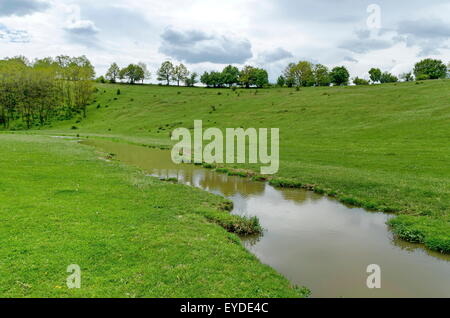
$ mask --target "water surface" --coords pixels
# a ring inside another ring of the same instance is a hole
[[[182,183],[200,188],[213,193],[227,197],[234,202],[234,214],[258,217],[262,226],[266,229],[263,236],[243,239],[244,245],[264,263],[269,265],[289,279],[293,284],[306,286],[312,289],[312,297],[450,297],[450,256],[437,253],[427,250],[418,245],[395,239],[385,222],[392,216],[384,213],[369,212],[363,209],[349,207],[331,198],[300,189],[277,189],[265,183],[252,181],[245,178],[228,176],[195,165],[176,165],[172,163],[169,152],[137,146],[106,141],[91,140],[83,143],[97,147],[103,151],[115,154],[122,162],[136,166],[146,171],[151,175],[163,178],[176,178]],[[367,274],[366,269],[369,264],[379,264],[382,271],[382,289],[368,289],[366,285]]]

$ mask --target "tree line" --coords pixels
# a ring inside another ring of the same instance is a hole
[[[357,77],[351,79],[348,69],[344,66],[337,66],[330,70],[327,66],[306,61],[301,61],[289,64],[278,78],[276,84],[280,87],[292,87],[327,86],[332,84],[336,86],[349,85],[351,81],[356,85],[366,85],[378,83],[393,83],[402,80],[406,81],[444,78],[448,76],[450,65],[446,66],[441,60],[425,59],[416,64],[413,70],[398,77],[388,72],[384,72],[377,68],[372,68],[368,73],[370,80]],[[215,71],[205,72],[200,76],[195,72],[190,72],[184,64],[175,65],[169,61],[164,61],[157,71],[157,80],[167,85],[174,83],[179,87],[182,83],[186,86],[195,86],[199,81],[206,86],[215,88],[239,86],[247,88],[254,87],[265,87],[270,85],[267,70],[247,65],[240,69],[231,65],[226,66],[222,71]],[[144,63],[131,64],[121,70],[117,64],[113,63],[104,77],[99,78],[101,82],[109,81],[114,84],[117,79],[124,80],[131,84],[150,79],[151,75]]]
[[[191,87],[200,82],[208,87],[218,88],[237,85],[248,88],[251,87],[263,87],[269,85],[268,73],[266,70],[250,66],[246,66],[241,70],[234,66],[229,65],[220,72],[216,71],[206,72],[199,78],[199,74],[189,71],[184,64],[175,65],[169,61],[164,61],[157,71],[157,80],[167,85],[174,83],[178,86],[183,85]],[[109,68],[105,76],[101,76],[97,81],[114,83],[118,80],[126,80],[127,83],[132,84],[142,81],[146,79],[150,79],[151,75],[144,63],[131,64],[122,69],[114,62]]]
[[[32,62],[21,56],[0,60],[0,124],[5,128],[10,128],[10,123],[15,121],[29,129],[35,125],[46,125],[52,118],[63,119],[68,119],[78,114],[86,117],[87,107],[94,91],[93,80],[95,73],[93,65],[85,56],[77,57],[61,56],[55,58],[49,57],[36,60]]]
[[[343,66],[334,67],[331,71],[327,67],[321,64],[315,64],[308,61],[301,61],[297,63],[290,63],[286,68],[281,76],[277,79],[277,85],[281,87],[286,86],[290,87],[329,86],[332,84],[336,86],[348,85],[350,82],[350,74],[347,68]],[[414,69],[410,72],[399,75],[401,80],[407,81],[435,79],[442,79],[448,77],[450,72],[450,63],[447,67],[441,60],[429,59],[425,59],[415,64]],[[400,78],[388,72],[383,72],[378,68],[371,68],[368,73],[371,81],[357,77],[353,78],[353,84],[358,85],[368,85],[371,83],[391,83],[398,82]]]

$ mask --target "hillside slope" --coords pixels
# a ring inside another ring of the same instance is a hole
[[[124,141],[142,144],[170,144],[169,133],[176,127],[192,128],[194,119],[202,119],[205,127],[268,127],[280,128],[280,170],[277,176],[280,185],[311,185],[318,191],[334,195],[345,202],[377,210],[400,212],[404,214],[392,222],[394,230],[403,238],[424,243],[431,248],[443,252],[450,253],[450,80],[416,82],[357,87],[303,88],[299,90],[275,88],[262,90],[186,88],[153,86],[99,85],[95,103],[89,107],[88,118],[79,122],[59,123],[50,129],[48,133],[75,134],[114,138]],[[235,167],[256,170],[256,166],[246,165]]]

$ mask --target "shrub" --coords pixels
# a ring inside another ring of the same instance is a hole
[[[445,78],[447,75],[447,66],[440,60],[431,59],[427,58],[415,64],[414,71],[414,75],[418,78],[422,76],[427,75],[428,79],[436,79]],[[417,79],[420,80],[422,79]]]
[[[430,76],[426,74],[420,74],[416,76],[416,79],[417,81],[428,80],[430,79]]]
[[[228,171],[228,176],[236,176],[241,177],[243,178],[248,177],[248,173],[243,171]]]
[[[353,81],[354,84],[357,85],[369,85],[369,81],[367,81],[367,80],[356,77]]]
[[[235,215],[229,213],[224,211],[217,211],[209,209],[202,209],[202,210],[195,211],[202,215],[206,218],[206,219],[219,225],[229,232],[234,233],[238,235],[254,235],[261,234],[263,230],[257,217],[248,218]]]
[[[228,174],[229,170],[225,168],[218,168],[217,167],[216,172],[221,173],[223,173]]]

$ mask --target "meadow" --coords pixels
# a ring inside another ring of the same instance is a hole
[[[273,185],[283,187],[301,187],[336,198],[348,205],[365,207],[370,210],[397,213],[390,223],[393,232],[405,240],[422,243],[431,249],[450,254],[450,125],[450,80],[430,81],[351,87],[244,89],[218,89],[171,87],[148,85],[97,84],[95,99],[87,109],[87,118],[80,117],[27,131],[12,130],[0,133],[0,201],[0,233],[2,244],[0,248],[0,296],[9,297],[305,297],[309,290],[293,286],[274,270],[263,264],[242,246],[237,235],[260,230],[256,221],[229,215],[229,204],[226,200],[200,190],[146,176],[143,172],[115,161],[113,155],[96,152],[93,148],[65,139],[50,137],[63,135],[105,139],[121,142],[169,149],[173,143],[169,138],[176,127],[193,128],[194,120],[202,119],[204,127],[280,128],[280,171],[268,180]],[[260,179],[258,165],[212,166],[221,172]],[[82,289],[66,289],[67,266],[71,264],[79,264],[82,271]]]
[[[303,297],[308,295],[308,289],[294,287],[273,269],[261,263],[241,245],[238,236],[217,225],[226,220],[237,223],[239,219],[223,209],[228,205],[225,199],[200,190],[146,176],[143,172],[108,159],[108,154],[98,153],[91,147],[58,138],[7,134],[0,134],[0,168],[2,173],[0,187],[0,297],[237,297]],[[67,289],[66,280],[70,274],[66,270],[71,263],[81,267],[81,289]]]
[[[416,82],[346,87],[281,88],[259,89],[213,89],[141,85],[99,84],[95,100],[88,108],[88,119],[76,118],[68,122],[53,122],[54,126],[30,133],[75,135],[108,139],[143,145],[171,147],[170,134],[177,127],[193,128],[194,120],[203,120],[203,127],[234,128],[280,128],[280,169],[270,182],[277,186],[303,187],[335,197],[345,203],[377,211],[393,212],[400,215],[391,222],[392,230],[403,239],[423,243],[429,248],[445,253],[450,253],[450,102],[450,80],[434,80]],[[230,171],[258,171],[257,165],[236,165],[225,167]]]

